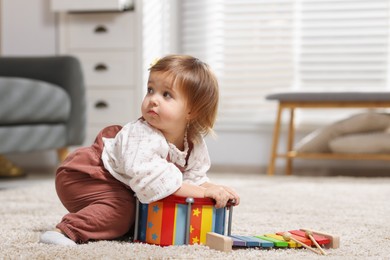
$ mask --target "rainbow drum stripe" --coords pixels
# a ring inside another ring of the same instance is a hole
[[[225,224],[226,208],[215,209],[213,200],[207,198],[195,199],[192,204],[187,204],[186,198],[172,195],[159,201],[148,204],[139,203],[138,214],[138,228],[137,241],[165,246],[172,245],[181,245],[186,244],[186,233],[187,225],[189,228],[189,244],[205,244],[207,232],[213,232],[223,234],[225,229]],[[190,220],[189,227],[187,224],[187,219],[188,207],[191,207]]]

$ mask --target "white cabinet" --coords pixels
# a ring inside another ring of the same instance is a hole
[[[51,0],[51,9],[55,11],[61,11],[65,12],[72,11],[118,11],[128,9],[133,6],[133,0]]]
[[[80,48],[99,49],[111,49],[115,48],[120,49],[130,49],[134,47],[135,13],[132,11],[125,11],[123,12],[97,13],[72,13],[68,15],[67,23],[68,23],[69,48],[80,49]]]
[[[136,87],[138,83],[137,77],[140,63],[138,54],[140,50],[137,38],[137,13],[133,10],[128,11],[72,12],[59,12],[59,54],[69,54],[78,57],[81,62],[87,90],[87,139],[85,144],[89,145],[94,139],[98,131],[109,125],[116,124],[123,125],[139,116],[139,99]]]

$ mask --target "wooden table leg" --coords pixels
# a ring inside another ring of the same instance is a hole
[[[294,108],[290,108],[290,116],[288,133],[287,150],[287,154],[291,151],[293,150],[293,146],[295,133],[294,121],[295,117],[295,110]],[[292,175],[292,171],[293,159],[294,158],[288,157],[286,159],[286,175]]]
[[[57,154],[59,162],[63,162],[67,156],[69,152],[67,147],[65,147],[57,149]]]
[[[282,112],[283,109],[281,104],[279,104],[276,120],[274,128],[273,136],[273,140],[271,153],[269,162],[267,174],[271,176],[274,175],[276,158],[277,156],[277,152],[279,137],[280,133],[280,129]]]
[[[4,156],[0,154],[0,177],[4,178],[8,178],[19,177],[23,176],[26,174],[24,170],[21,168],[17,166],[7,158]]]

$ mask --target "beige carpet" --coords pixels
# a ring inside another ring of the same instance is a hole
[[[195,259],[316,259],[390,259],[390,178],[320,177],[297,176],[287,177],[282,176],[268,177],[264,175],[246,174],[210,174],[214,181],[234,186],[241,195],[243,203],[234,210],[233,234],[251,235],[277,232],[305,227],[337,234],[341,236],[341,248],[328,250],[329,256],[318,256],[310,251],[303,249],[263,250],[245,249],[235,250],[229,253],[224,253],[212,250],[205,246],[179,246],[163,247],[114,241],[100,241],[69,248],[38,243],[38,236],[42,231],[52,229],[65,212],[55,193],[52,180],[45,180],[27,187],[0,190],[0,259],[160,259],[164,258]]]

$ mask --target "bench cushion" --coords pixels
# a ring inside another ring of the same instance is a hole
[[[356,154],[367,153],[371,154],[386,153],[390,153],[390,133],[382,132],[369,132],[371,133],[353,134],[347,135],[339,137],[334,139],[329,142],[329,146],[332,152],[337,153],[349,153]]]
[[[70,98],[66,92],[60,87],[56,85],[41,81],[22,78],[4,77],[0,77],[0,125],[12,125],[44,123],[60,123],[65,122],[69,118],[71,103]]]
[[[287,92],[285,93],[278,93],[267,95],[266,98],[268,100],[275,100],[287,102],[312,102],[319,101],[317,102],[326,101],[333,101],[356,102],[361,102],[384,101],[390,101],[390,92]]]
[[[343,120],[338,121],[332,124],[318,129],[308,135],[298,142],[296,146],[296,151],[304,153],[315,153],[332,152],[329,145],[331,141],[338,137],[345,136],[351,134],[357,134],[361,133],[385,131],[390,125],[390,114],[383,114],[370,112],[368,113],[363,113],[355,115]]]

